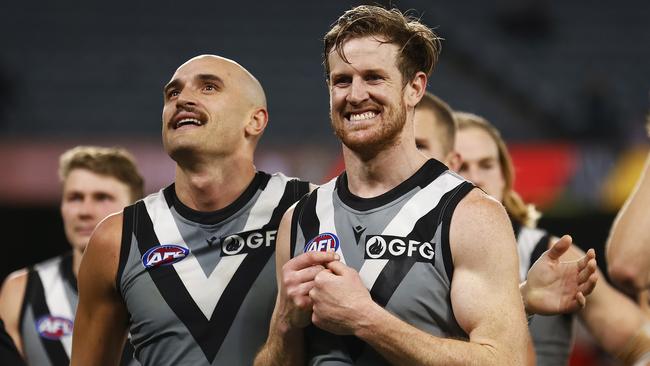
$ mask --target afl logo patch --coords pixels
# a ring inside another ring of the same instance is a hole
[[[169,245],[161,245],[150,248],[142,257],[142,262],[145,268],[149,269],[161,266],[173,264],[183,259],[189,255],[190,249],[177,245],[167,244]]]
[[[327,252],[336,252],[339,247],[339,241],[338,237],[334,234],[330,233],[321,233],[306,244],[304,248],[304,252],[316,251]]]
[[[65,336],[69,336],[72,334],[73,326],[73,322],[70,320],[62,317],[49,315],[46,315],[39,318],[36,323],[36,330],[39,335],[43,338],[54,340],[58,340]]]

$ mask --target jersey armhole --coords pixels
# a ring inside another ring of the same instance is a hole
[[[536,244],[531,254],[530,261],[528,266],[529,270],[535,262],[540,258],[543,253],[549,249],[549,243],[551,238],[550,234],[546,233]]]
[[[21,335],[22,339],[22,330],[24,323],[25,316],[27,309],[28,303],[28,299],[31,298],[31,294],[34,290],[34,283],[33,276],[38,276],[37,272],[33,266],[29,266],[27,270],[27,276],[26,285],[22,301],[20,308],[18,325]]]
[[[292,214],[291,220],[290,233],[290,247],[289,258],[293,258],[294,256],[297,238],[297,231],[299,228],[299,222],[302,215],[303,207],[305,203],[309,198],[309,194],[306,194],[300,199],[296,205]]]
[[[442,253],[444,267],[449,281],[451,283],[453,276],[453,260],[450,247],[449,239],[450,225],[452,217],[456,207],[462,198],[464,198],[475,186],[468,182],[464,182],[454,189],[453,193],[446,203],[442,215],[441,249]]]
[[[118,268],[116,273],[115,284],[117,292],[122,296],[121,281],[124,270],[129,257],[132,241],[135,216],[134,212],[135,208],[135,204],[124,208],[123,213],[123,218],[121,239],[119,257]]]

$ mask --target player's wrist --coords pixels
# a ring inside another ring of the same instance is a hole
[[[387,311],[373,301],[371,301],[368,305],[364,307],[362,312],[361,310],[353,327],[353,334],[360,339],[366,340],[370,337],[380,334],[379,329],[382,324],[386,324],[387,320],[386,316],[391,316]]]

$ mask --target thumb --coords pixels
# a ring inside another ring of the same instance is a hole
[[[570,235],[565,235],[554,243],[550,249],[549,248],[548,254],[549,258],[553,260],[558,260],[570,247],[572,243],[572,239]]]

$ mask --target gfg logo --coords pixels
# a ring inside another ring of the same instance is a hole
[[[270,231],[251,231],[234,234],[228,236],[222,240],[221,257],[249,253],[260,248],[274,248],[276,238],[277,230],[272,230]]]
[[[365,259],[396,259],[402,257],[410,257],[414,259],[418,262],[431,262],[434,258],[434,244],[427,242],[421,242],[407,238],[385,235],[369,235],[366,240],[365,245]]]

